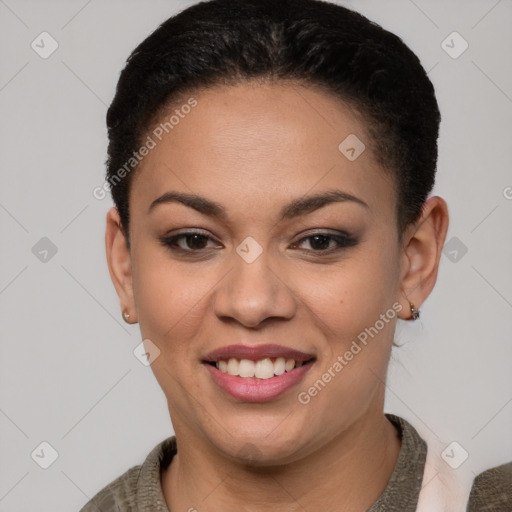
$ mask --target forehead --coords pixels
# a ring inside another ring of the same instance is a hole
[[[377,164],[371,149],[372,143],[367,136],[365,123],[353,108],[318,88],[293,84],[277,84],[245,83],[240,85],[215,87],[193,93],[175,102],[147,132],[154,145],[139,165],[132,187],[131,204],[149,205],[156,197],[169,189],[208,196],[229,207],[246,209],[250,206],[265,204],[268,208],[289,198],[335,188],[360,197],[378,210],[393,209],[394,188],[386,172]]]

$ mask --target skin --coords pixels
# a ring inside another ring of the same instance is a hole
[[[419,308],[434,287],[448,224],[446,201],[436,196],[426,201],[421,218],[407,229],[400,242],[396,225],[396,187],[393,179],[376,163],[363,122],[350,107],[320,89],[290,84],[249,83],[207,89],[193,95],[198,105],[141,161],[130,192],[130,251],[115,207],[107,213],[106,244],[108,265],[123,311],[130,313],[130,322],[139,322],[143,339],[150,339],[161,351],[151,367],[166,397],[179,451],[162,477],[163,490],[169,510],[268,510],[269,504],[282,510],[363,511],[372,505],[387,486],[401,447],[396,431],[383,413],[386,374],[396,322],[396,316],[306,406],[298,402],[297,394],[308,389],[349,348],[353,340],[397,302],[402,306],[399,318],[410,318],[409,301]],[[265,403],[246,403],[235,400],[216,385],[201,361],[210,350],[236,343],[252,345],[276,343],[315,355],[316,361],[300,383],[284,395]],[[337,188],[366,202],[367,208],[354,201],[335,202],[304,215],[284,221],[277,219],[281,208],[294,199]],[[201,195],[224,206],[227,219],[215,219],[177,202],[162,204],[147,212],[155,199],[170,190]],[[212,238],[200,241],[181,239],[180,247],[203,254],[196,258],[170,251],[159,239],[165,235],[187,232],[191,227]],[[314,252],[338,246],[334,240],[319,242],[306,237],[320,232],[335,235],[344,230],[357,239],[357,243],[322,257]],[[366,144],[366,150],[354,161],[349,161],[337,147],[351,132]],[[248,235],[261,245],[263,253],[249,265],[235,250]]]

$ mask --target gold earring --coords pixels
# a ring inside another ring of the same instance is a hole
[[[130,314],[128,312],[124,311],[122,314],[123,318],[126,323],[129,323]]]

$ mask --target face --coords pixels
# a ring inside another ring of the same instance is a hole
[[[141,161],[130,192],[130,305],[140,325],[142,336],[161,352],[150,366],[165,394],[176,434],[233,457],[247,458],[247,446],[256,445],[260,461],[276,464],[296,460],[382,413],[383,387],[399,307],[402,252],[397,233],[395,184],[377,164],[360,118],[347,106],[326,92],[296,85],[242,85],[213,88],[193,95],[196,105],[189,109],[174,104],[164,123],[177,108],[181,114],[169,133],[148,132],[156,144]],[[349,147],[340,152],[339,146],[352,133],[367,147],[356,159]],[[203,197],[187,204],[167,194],[183,194]]]

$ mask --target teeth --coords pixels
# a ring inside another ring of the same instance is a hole
[[[239,364],[239,376],[248,378],[253,377],[254,377],[255,373],[255,364],[252,360],[242,359]]]
[[[233,358],[230,358],[227,364],[227,373],[231,375],[235,376],[239,375],[239,363],[237,359]]]
[[[278,357],[274,363],[274,374],[277,375],[281,375],[285,373],[285,359],[281,357]]]
[[[289,372],[290,371],[295,367],[295,361],[292,359],[287,359],[285,363],[285,371]]]
[[[271,359],[267,358],[257,362],[255,365],[255,371],[254,373],[255,377],[262,379],[266,379],[270,378],[274,376],[274,366]]]
[[[230,375],[246,378],[251,378],[255,377],[261,379],[267,379],[281,375],[294,369],[302,366],[304,362],[297,362],[293,359],[287,359],[279,357],[274,360],[267,358],[255,362],[247,359],[239,360],[231,357],[228,361],[220,360],[216,362],[216,367],[221,371]]]

